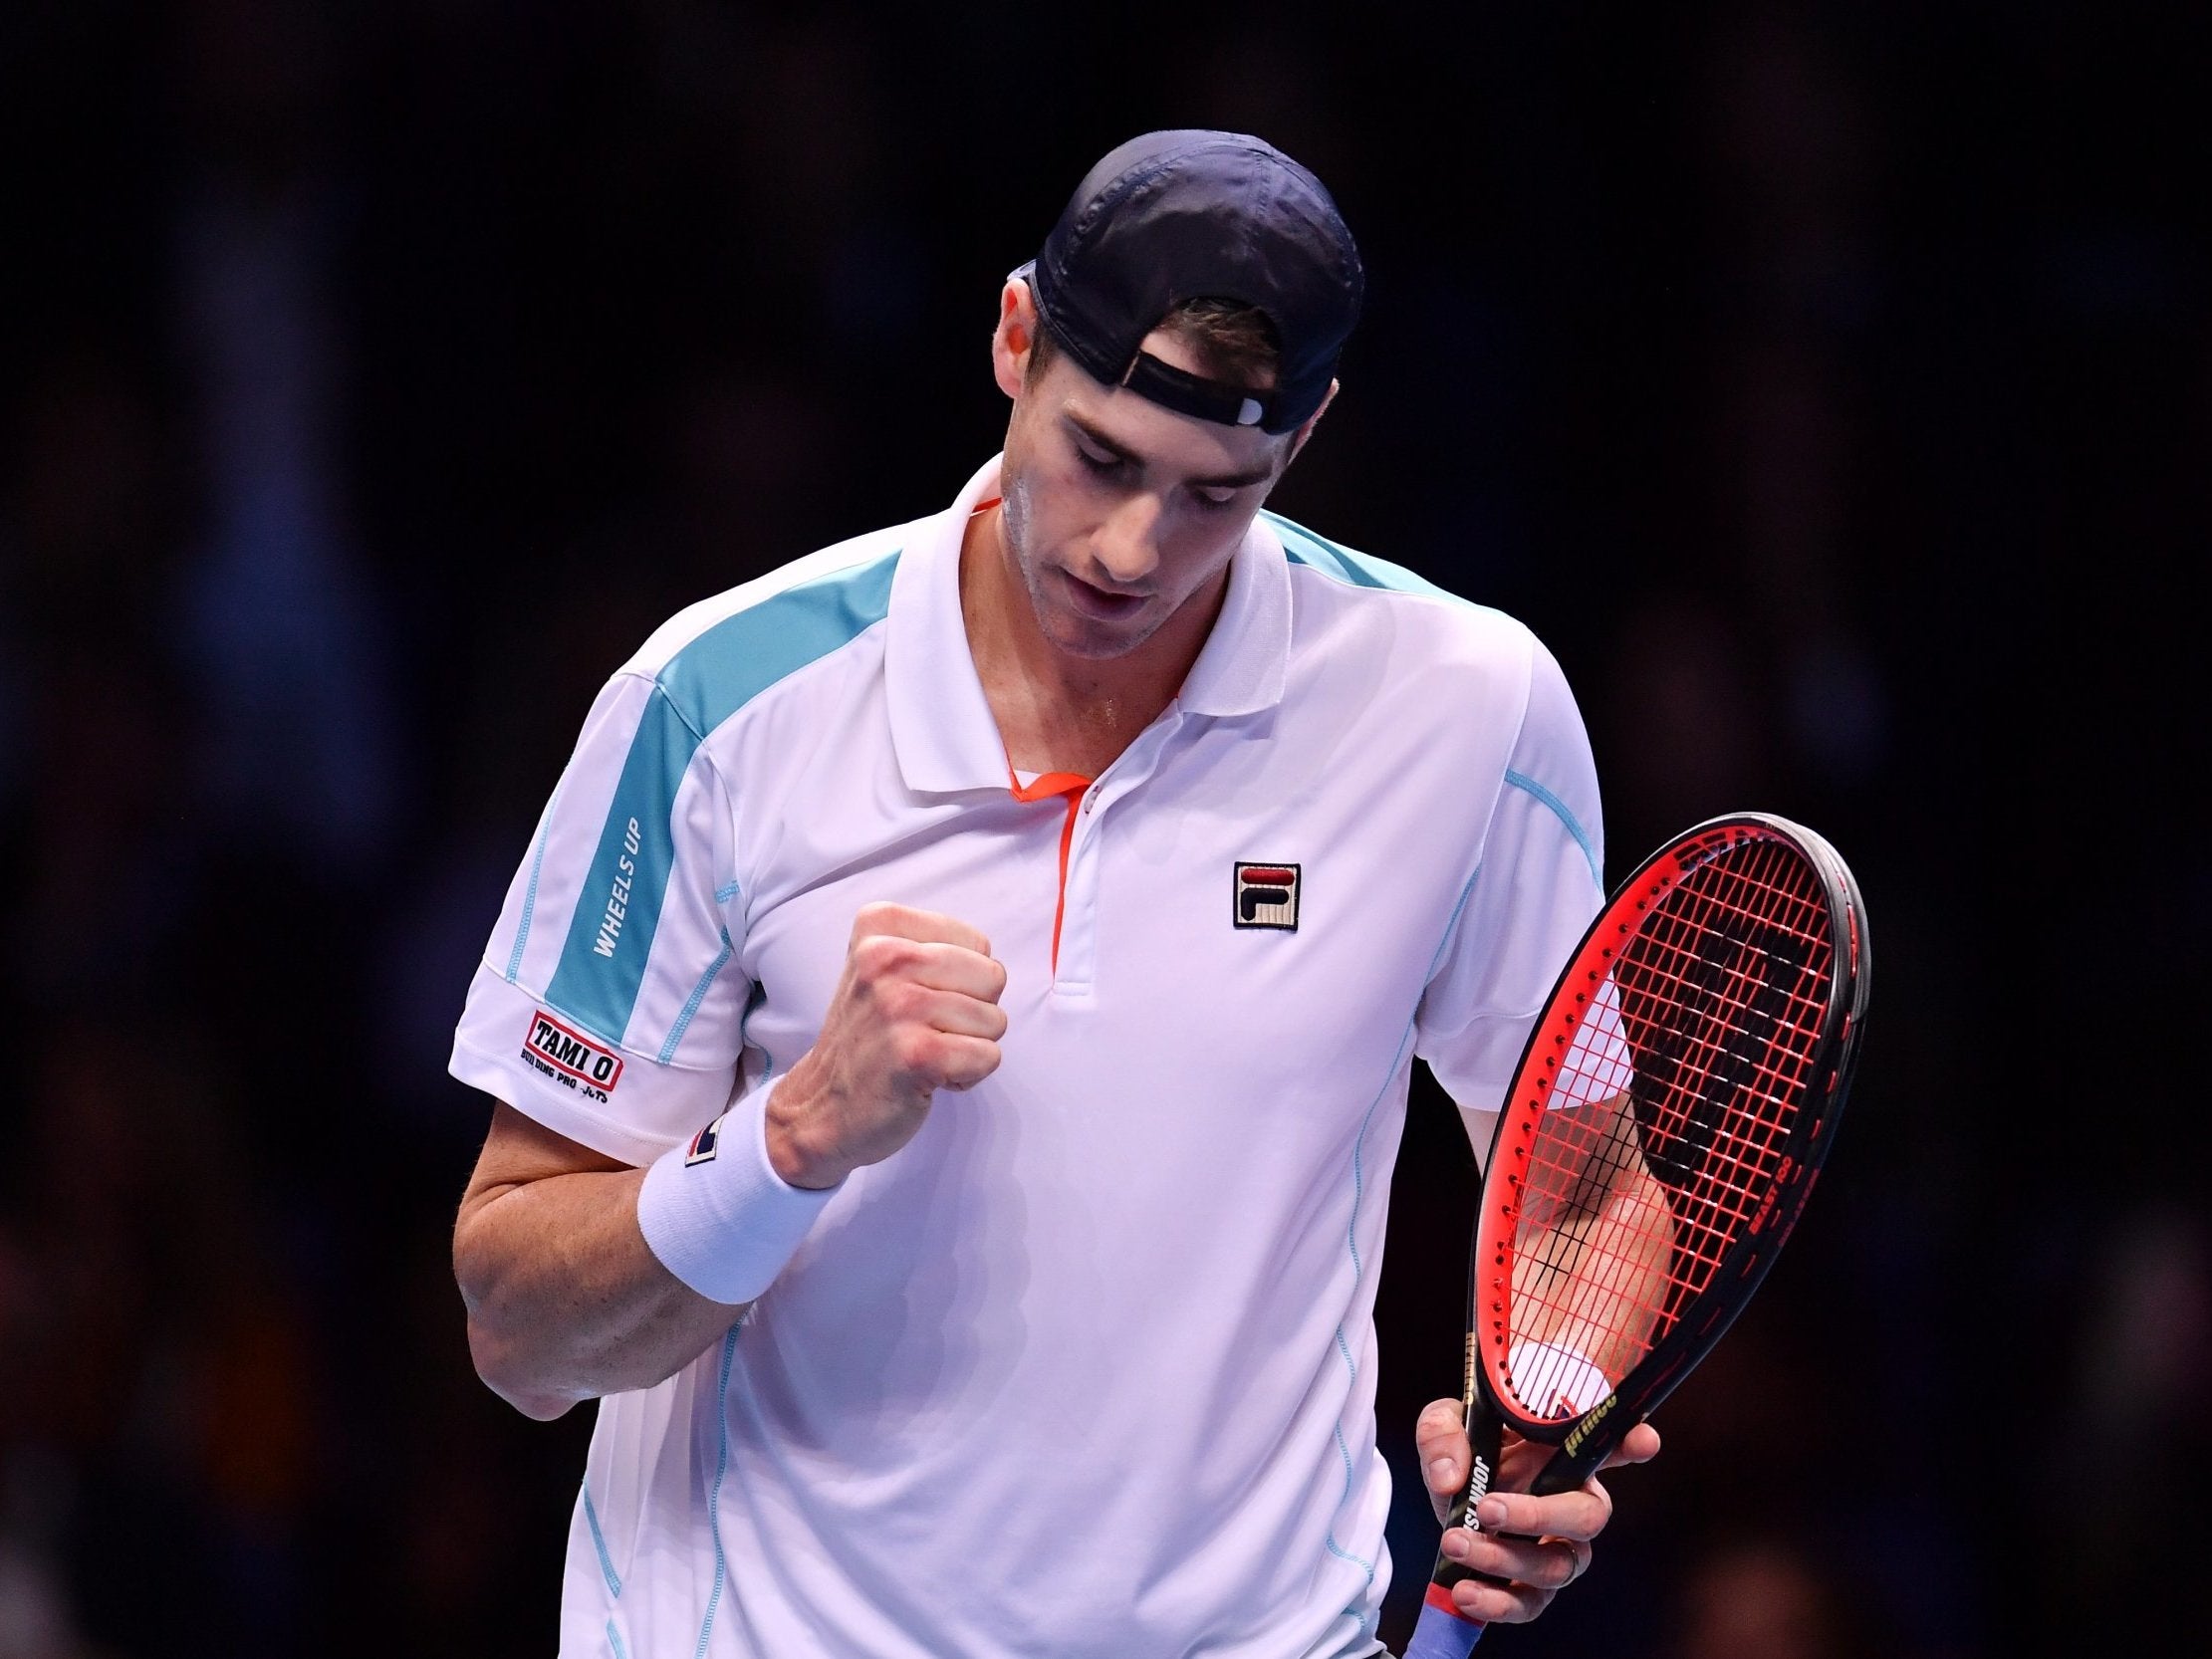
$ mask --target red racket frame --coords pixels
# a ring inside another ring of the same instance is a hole
[[[1746,1306],[1799,1219],[1840,1123],[1866,986],[1864,934],[1854,884],[1833,849],[1807,830],[1771,815],[1739,814],[1703,823],[1649,856],[1620,886],[1579,948],[1525,1046],[1487,1159],[1469,1282],[1469,1360],[1477,1383],[1508,1428],[1529,1440],[1560,1446],[1532,1489],[1542,1495],[1578,1487],[1632,1427],[1649,1415]],[[1829,911],[1832,991],[1805,1067],[1808,1092],[1775,1146],[1777,1173],[1762,1195],[1757,1213],[1713,1263],[1703,1289],[1689,1300],[1668,1331],[1630,1368],[1613,1392],[1579,1416],[1542,1420],[1519,1410],[1505,1373],[1511,1326],[1513,1244],[1519,1210],[1516,1183],[1594,991],[1607,979],[1623,945],[1676,885],[1700,866],[1741,849],[1748,842],[1781,842],[1804,860],[1825,890]]]
[[[1501,1426],[1555,1450],[1528,1489],[1541,1496],[1575,1489],[1595,1471],[1634,1425],[1646,1419],[1722,1336],[1759,1287],[1799,1219],[1839,1128],[1863,1024],[1871,964],[1862,900],[1851,872],[1834,848],[1815,832],[1773,815],[1742,813],[1700,823],[1653,853],[1619,886],[1580,943],[1525,1044],[1487,1155],[1469,1276],[1465,1402],[1476,1467],[1446,1516],[1446,1529],[1463,1524],[1493,1476]],[[1804,1066],[1804,1090],[1785,1132],[1774,1143],[1776,1173],[1758,1200],[1752,1221],[1717,1255],[1701,1285],[1667,1311],[1673,1322],[1601,1400],[1577,1416],[1538,1419],[1516,1408],[1505,1368],[1511,1350],[1514,1239],[1529,1151],[1594,995],[1647,915],[1686,875],[1748,842],[1781,843],[1802,859],[1815,877],[1829,913],[1829,996]],[[1475,1573],[1439,1555],[1410,1654],[1464,1654],[1481,1629],[1456,1611],[1448,1586]]]

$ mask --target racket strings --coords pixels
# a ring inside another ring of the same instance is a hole
[[[1752,841],[1688,870],[1659,897],[1585,996],[1512,1197],[1519,1243],[1510,1319],[1513,1340],[1563,1338],[1616,1381],[1673,1327],[1680,1309],[1707,1285],[1737,1239],[1759,1223],[1764,1204],[1788,1170],[1783,1151],[1809,1083],[1832,988],[1830,918],[1824,886],[1792,848],[1774,841]],[[1516,1391],[1533,1417],[1550,1414],[1534,1389]]]
[[[1559,1161],[1576,1167],[1575,1185],[1555,1214],[1570,1218],[1567,1226],[1550,1225],[1556,1216],[1530,1215],[1522,1225],[1528,1244],[1515,1279],[1515,1336],[1568,1337],[1568,1345],[1595,1361],[1613,1383],[1640,1357],[1642,1345],[1622,1339],[1626,1333],[1654,1325],[1662,1312],[1663,1293],[1650,1289],[1665,1263],[1663,1218],[1636,1214],[1637,1198],[1612,1199],[1640,1164],[1628,1115],[1609,1103],[1603,1128],[1582,1125],[1570,1139],[1588,1151]],[[1541,1377],[1519,1379],[1517,1390],[1534,1415],[1552,1415]]]

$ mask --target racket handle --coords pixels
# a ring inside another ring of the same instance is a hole
[[[1460,1615],[1452,1601],[1450,1587],[1468,1577],[1501,1583],[1447,1558],[1439,1551],[1422,1607],[1403,1659],[1465,1659],[1483,1632],[1484,1625]],[[1442,1529],[1477,1526],[1470,1513],[1494,1481],[1502,1448],[1502,1424],[1496,1413],[1470,1399],[1465,1413],[1472,1460],[1468,1480],[1446,1512]]]
[[[1467,1659],[1487,1626],[1466,1619],[1454,1610],[1437,1604],[1440,1596],[1448,1603],[1448,1592],[1433,1586],[1418,1615],[1415,1627],[1402,1659]]]

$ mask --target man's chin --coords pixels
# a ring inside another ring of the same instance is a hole
[[[1062,653],[1087,660],[1108,660],[1124,656],[1145,642],[1157,628],[1156,620],[1148,615],[1138,615],[1118,623],[1078,616],[1062,611],[1054,614],[1045,630],[1049,642]]]
[[[1164,618],[1151,603],[1122,617],[1090,617],[1059,602],[1049,608],[1039,608],[1042,631],[1055,650],[1069,657],[1081,657],[1086,661],[1109,661],[1115,657],[1124,657],[1156,632]]]

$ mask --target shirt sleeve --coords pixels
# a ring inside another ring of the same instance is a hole
[[[730,795],[697,733],[652,679],[625,670],[602,690],[509,891],[458,1023],[450,1072],[573,1140],[633,1164],[646,1163],[720,1113],[737,1089],[750,985],[732,965],[742,933],[742,901],[734,871],[736,829]]]
[[[1540,645],[1534,646],[1524,720],[1508,763],[1477,867],[1450,926],[1416,1014],[1415,1049],[1458,1106],[1479,1159],[1487,1153],[1496,1116],[1533,1023],[1570,955],[1603,901],[1601,820],[1596,770],[1584,724],[1558,662]]]

